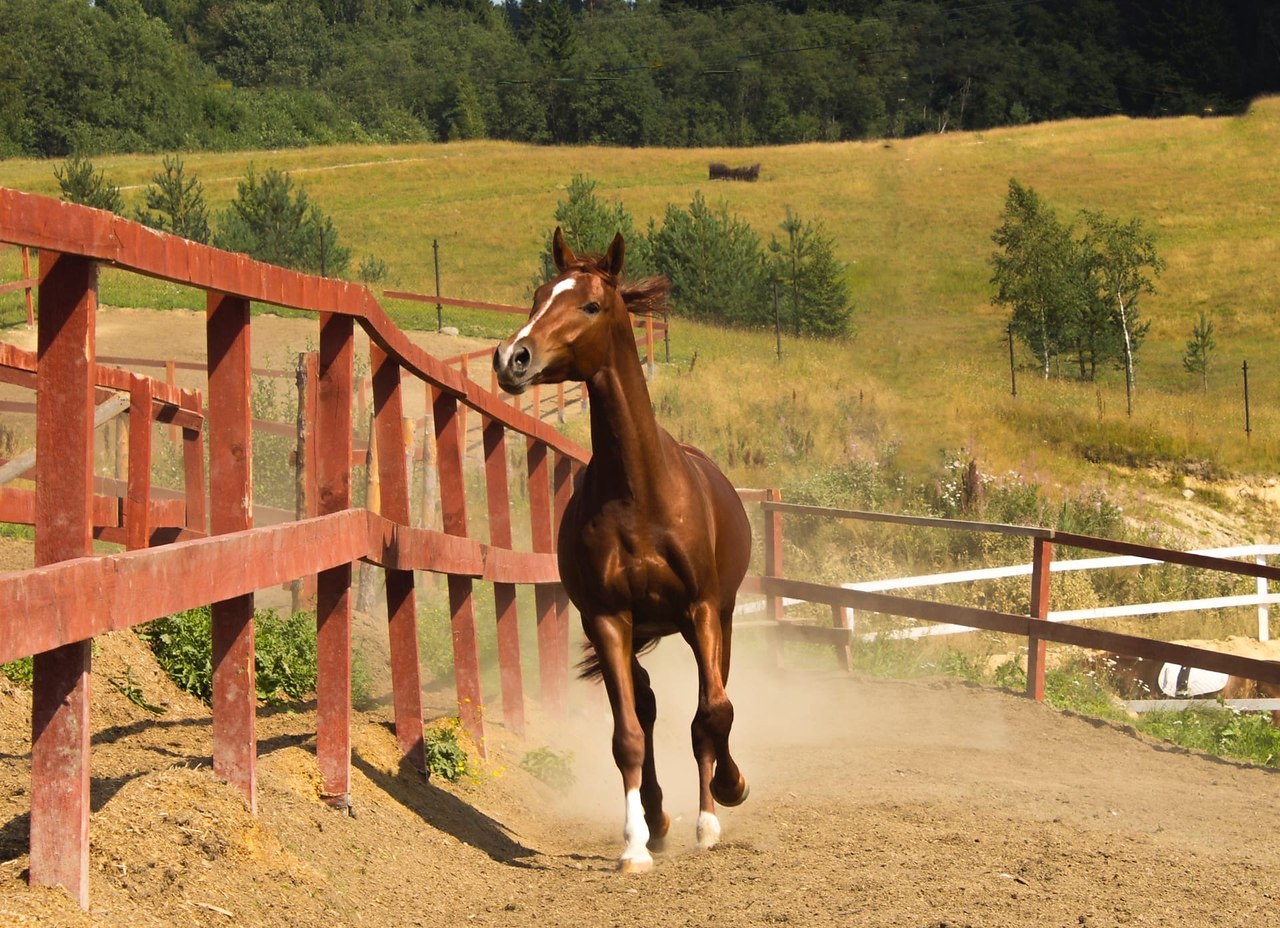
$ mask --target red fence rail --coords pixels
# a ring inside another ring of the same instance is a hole
[[[531,495],[560,503],[587,453],[540,420],[504,403],[414,345],[393,325],[373,295],[362,286],[295,273],[151,230],[107,213],[0,188],[0,241],[39,250],[37,345],[34,362],[11,352],[7,372],[34,382],[36,393],[35,489],[32,503],[20,502],[36,526],[36,569],[0,576],[0,662],[34,654],[30,876],[34,883],[62,886],[87,905],[89,778],[88,679],[92,636],[195,606],[212,603],[214,632],[213,754],[215,771],[237,787],[251,808],[256,804],[252,615],[255,590],[309,575],[317,576],[318,680],[317,750],[324,795],[337,806],[349,801],[351,562],[362,559],[386,568],[396,730],[404,755],[421,770],[424,763],[413,570],[447,574],[460,710],[478,744],[483,745],[483,704],[475,646],[474,581],[494,582],[505,630],[514,618],[509,586],[523,582],[548,591],[552,609],[538,611],[543,691],[556,693],[567,678],[567,614],[554,590],[559,577],[548,545],[555,507],[535,506],[534,553],[511,551],[500,530],[487,544],[468,537],[459,427],[464,410],[477,414],[496,446],[498,432],[522,435],[527,443]],[[320,334],[314,425],[318,485],[315,516],[287,524],[253,527],[249,345],[252,299],[317,314]],[[157,382],[96,364],[97,268],[103,264],[206,291],[208,418],[196,428],[201,405]],[[131,416],[161,412],[208,445],[210,494],[204,496],[203,475],[188,469],[181,512],[182,539],[154,548],[157,517],[146,475],[150,468],[149,427],[139,427],[131,455],[123,520],[113,521],[94,495],[93,455],[95,395],[103,376],[111,390],[129,390]],[[444,532],[410,526],[401,397],[405,372],[423,382],[432,398]],[[370,338],[374,433],[386,452],[378,457],[382,514],[350,509],[354,326],[358,323]],[[89,541],[105,528],[120,532],[133,550],[94,557]],[[506,632],[503,700],[522,698]],[[490,507],[501,504],[496,466],[490,488]],[[7,492],[7,515],[17,516],[18,498]],[[521,717],[522,707],[503,705],[509,717]]]

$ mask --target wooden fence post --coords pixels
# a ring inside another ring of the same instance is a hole
[[[133,373],[130,378],[129,441],[129,460],[128,477],[125,490],[124,519],[125,543],[128,550],[146,549],[150,541],[150,515],[152,444],[151,385],[149,379]]]
[[[172,389],[176,391],[177,387],[176,382],[176,363],[172,360],[167,360],[165,364],[166,384]],[[177,444],[179,437],[179,428],[175,425],[169,426],[169,440],[171,444]]]
[[[252,527],[250,306],[248,299],[211,291],[207,297],[207,344],[209,403],[211,535],[240,532]],[[252,813],[256,813],[256,691],[254,657],[254,595],[247,594],[212,604],[213,670],[213,755],[215,772],[240,791]]]
[[[1051,563],[1052,559],[1052,540],[1047,537],[1034,537],[1033,542],[1033,563],[1031,581],[1030,614],[1033,619],[1046,619],[1049,611]],[[1045,673],[1046,641],[1032,634],[1028,639],[1027,695],[1038,701],[1043,701],[1045,690]]]
[[[348,563],[320,572],[317,576],[317,757],[321,778],[322,798],[335,809],[350,809],[350,758],[352,565]],[[316,433],[317,515],[326,515],[349,509],[351,500],[352,404],[354,357],[353,318],[327,312],[321,315],[318,367]]]
[[[204,430],[183,428],[184,489],[186,508],[186,527],[204,534],[208,532],[206,501],[204,451]],[[199,391],[185,388],[180,394],[181,408],[203,415],[202,397]]]
[[[557,663],[556,630],[556,596],[554,586],[539,583],[535,588],[535,602],[539,659],[539,688],[544,710],[552,714],[560,714],[563,710],[556,670]],[[539,553],[552,553],[554,549],[552,518],[552,501],[549,479],[546,444],[531,436],[527,436],[526,442],[532,550]]]
[[[764,577],[782,578],[783,569],[783,543],[782,514],[765,507],[764,512]],[[765,615],[770,620],[779,624],[785,617],[783,598],[767,593]],[[781,668],[783,656],[783,640],[779,629],[771,629],[766,633],[770,636],[775,665]],[[782,498],[781,489],[770,488],[765,490],[765,502],[780,502]]]
[[[522,675],[516,589],[513,583],[493,583],[502,700],[505,724],[515,733],[522,736],[525,730]],[[511,521],[509,480],[504,426],[501,421],[484,416],[483,433],[490,546],[511,549],[513,542]]]
[[[423,773],[427,772],[423,731],[415,585],[413,571],[386,568],[385,573],[386,599],[396,734],[400,749],[410,764]],[[392,523],[408,528],[411,524],[409,472],[403,450],[405,435],[400,364],[372,341],[370,347],[374,408],[374,425],[371,442],[375,436],[380,450],[378,461],[381,489],[381,514]]]
[[[556,653],[555,673],[560,705],[567,706],[570,626],[569,615],[570,602],[562,584],[554,586],[556,601],[555,634]],[[573,491],[573,459],[565,454],[557,452],[553,471],[554,494],[553,549],[557,551],[559,528]]]
[[[26,317],[28,329],[32,329],[35,322],[34,318],[32,288],[28,286],[24,288]],[[29,282],[31,278],[30,255],[30,248],[25,245],[21,247],[22,261],[22,273],[23,279]]]
[[[95,336],[97,300],[97,267],[90,259],[40,250],[40,314],[37,336],[35,564],[42,566],[91,554]],[[91,641],[84,639],[34,656],[29,880],[33,885],[61,886],[84,908],[88,907],[89,867],[90,755],[89,716]]]
[[[458,703],[461,721],[473,738],[482,757],[486,754],[483,724],[483,700],[481,688],[473,599],[473,583],[470,577],[450,574],[447,581],[450,601],[452,638]],[[436,436],[442,522],[445,533],[466,537],[467,525],[463,456],[465,437],[462,433],[458,402],[452,395],[434,389],[433,412]]]

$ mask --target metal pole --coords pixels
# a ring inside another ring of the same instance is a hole
[[[1250,416],[1249,390],[1248,379],[1248,369],[1247,360],[1245,360],[1242,365],[1244,400],[1245,426],[1246,438],[1249,439],[1251,435]]]
[[[439,263],[439,252],[438,239],[433,239],[433,253],[435,277],[435,289],[437,297],[439,296],[441,287]],[[442,318],[442,303],[436,302],[437,316],[437,332],[442,331],[443,327]]]
[[[1007,328],[1011,382],[1011,392],[1013,397],[1017,397],[1016,380],[1016,374],[1012,325],[1010,324]]]
[[[772,280],[773,296],[773,302],[775,318],[776,354],[778,362],[782,360],[782,353],[778,286],[776,277]]]

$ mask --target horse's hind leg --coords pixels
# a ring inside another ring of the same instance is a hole
[[[715,813],[715,802],[730,806],[740,804],[747,796],[747,785],[729,751],[728,742],[734,711],[724,687],[724,670],[727,665],[727,654],[718,615],[710,605],[705,603],[694,606],[692,627],[685,631],[685,636],[694,651],[699,671],[699,699],[691,729],[693,748],[699,771],[700,809],[697,826],[697,841],[702,848],[709,848],[717,844],[720,834],[720,825]]]
[[[657,779],[654,749],[654,726],[657,714],[656,701],[647,672],[634,657],[632,663],[636,712],[637,717],[644,734],[644,757],[640,790],[645,820],[650,830],[649,849],[656,851],[662,849],[669,829],[669,818],[662,809],[663,793]]]

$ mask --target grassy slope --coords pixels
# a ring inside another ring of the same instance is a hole
[[[390,263],[396,286],[424,293],[433,290],[431,240],[438,237],[445,293],[521,303],[557,201],[573,173],[588,173],[605,196],[620,198],[641,224],[701,189],[713,200],[723,198],[767,238],[789,205],[804,218],[822,220],[847,262],[862,328],[856,340],[841,344],[787,343],[782,367],[774,361],[772,335],[723,333],[678,323],[673,348],[676,365],[660,378],[654,393],[673,429],[740,463],[742,451],[764,454],[769,469],[731,464],[741,483],[776,483],[819,466],[872,455],[886,441],[901,443],[900,461],[914,471],[932,465],[941,449],[969,446],[987,471],[1015,469],[1070,485],[1108,479],[1108,471],[1084,463],[1082,447],[1096,458],[1210,459],[1242,474],[1274,474],[1280,461],[1280,354],[1273,301],[1280,288],[1280,178],[1273,166],[1280,143],[1280,99],[1262,100],[1240,119],[1143,121],[1115,118],[893,141],[741,150],[553,149],[492,142],[443,145],[351,147],[187,156],[214,209],[226,205],[247,162],[290,170],[331,216],[357,257],[372,251]],[[1168,269],[1143,311],[1156,322],[1140,359],[1137,405],[1132,422],[1125,418],[1122,382],[1111,372],[1100,386],[1042,382],[1022,370],[1017,401],[1010,399],[1003,313],[989,305],[989,241],[1011,175],[1032,186],[1067,216],[1084,207],[1141,218],[1156,229]],[[1194,317],[1203,308],[1217,321],[1219,346],[1205,399],[1179,365]],[[195,293],[106,276],[103,295],[107,302],[198,306]],[[158,155],[98,159],[132,203],[159,162]],[[46,194],[57,190],[49,162],[0,161],[0,184]],[[704,174],[711,159],[764,165],[758,184],[711,185]],[[1254,437],[1246,446],[1241,426],[1240,361],[1250,360]],[[13,278],[11,257],[0,254],[5,279]]]

